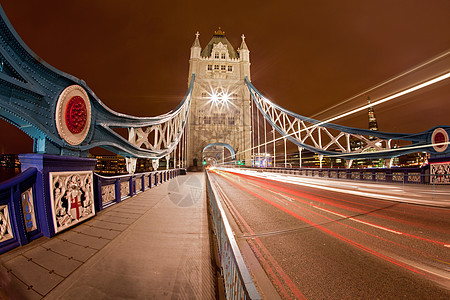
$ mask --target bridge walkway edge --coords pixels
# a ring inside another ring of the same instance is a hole
[[[185,298],[214,299],[216,295],[216,275],[213,267],[209,233],[204,173],[189,173],[185,176],[180,176],[99,212],[95,217],[51,239],[41,238],[23,247],[17,248],[0,256],[0,279],[2,283],[0,290],[0,297],[30,299],[74,299],[87,298],[91,299],[118,298]]]

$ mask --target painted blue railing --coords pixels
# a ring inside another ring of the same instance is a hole
[[[54,222],[48,222],[47,217],[48,213],[47,209],[52,205],[44,200],[43,180],[44,174],[36,168],[31,167],[15,177],[0,183],[0,254],[8,251],[16,247],[27,244],[33,240],[43,236],[51,237],[56,233],[45,227]],[[107,177],[94,174],[94,200],[95,210],[94,214],[112,205],[135,195],[185,173],[185,169],[170,169],[166,170],[119,176]],[[47,232],[51,232],[50,236]]]
[[[218,249],[221,268],[224,279],[225,291],[225,295],[227,299],[261,299],[261,298],[249,273],[235,239],[230,224],[229,224],[223,208],[217,196],[217,193],[210,181],[209,176],[206,170],[206,180],[210,207]]]
[[[114,176],[108,177],[95,174],[94,185],[94,194],[96,201],[96,210],[100,211],[113,204],[118,203],[126,199],[169,180],[185,173],[185,169],[168,169],[170,170],[165,170],[142,173]]]
[[[5,252],[20,245],[24,245],[37,238],[43,235],[40,230],[40,226],[35,209],[35,204],[36,195],[42,192],[42,187],[36,184],[38,173],[36,168],[29,168],[24,172],[4,182],[0,186],[0,254]]]
[[[430,165],[419,168],[374,168],[366,169],[344,168],[286,168],[278,167],[256,168],[248,168],[240,167],[240,169],[246,169],[250,170],[305,176],[338,179],[354,180],[378,182],[383,182],[417,184],[428,184],[432,185],[437,184],[450,184],[450,173],[445,173],[437,174],[430,171]],[[227,167],[234,168],[234,166],[222,166]]]

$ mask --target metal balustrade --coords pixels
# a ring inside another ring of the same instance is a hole
[[[24,245],[44,235],[45,230],[49,230],[43,225],[48,223],[44,221],[47,217],[43,207],[51,205],[43,200],[44,186],[42,173],[35,168],[30,168],[11,179],[0,183],[0,254],[19,246]],[[94,174],[94,197],[95,213],[146,190],[185,173],[185,169],[171,169],[166,170],[109,177]]]
[[[206,178],[207,188],[211,212],[218,249],[221,268],[224,277],[225,295],[227,299],[261,299],[261,298],[253,282],[234,237],[233,233],[222,206],[218,199],[216,190],[211,184],[207,170],[206,172]]]
[[[35,201],[37,193],[42,193],[42,187],[37,183],[37,168],[29,168],[24,172],[0,184],[0,254],[10,250],[20,245],[24,245],[37,238],[42,236],[37,218]]]
[[[96,201],[96,210],[99,211],[113,204],[118,203],[128,198],[138,194],[144,191],[185,173],[185,169],[168,169],[170,170],[155,171],[143,173],[121,175],[115,176],[104,176],[95,174],[94,185],[94,194]]]
[[[239,169],[245,169],[257,171],[261,171],[304,176],[315,177],[341,179],[364,181],[401,183],[416,184],[425,184],[430,185],[439,184],[450,185],[450,173],[430,174],[430,166],[419,168],[396,168],[364,169],[331,168],[327,169],[307,168],[253,168],[239,167]],[[234,166],[221,166],[225,168],[234,168]]]

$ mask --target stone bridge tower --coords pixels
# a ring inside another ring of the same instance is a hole
[[[195,76],[193,95],[188,122],[188,131],[187,164],[190,168],[195,165],[201,166],[202,160],[202,150],[208,145],[215,143],[223,143],[228,144],[235,150],[237,160],[244,161],[248,167],[251,163],[251,97],[245,82],[245,76],[250,80],[250,68],[249,51],[243,34],[241,44],[237,52],[227,39],[224,32],[219,28],[205,47],[201,49],[198,32],[191,48],[189,67],[189,83],[194,72]]]

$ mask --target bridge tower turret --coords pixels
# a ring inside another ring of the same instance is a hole
[[[250,66],[249,51],[243,35],[241,45],[237,52],[227,39],[223,30],[219,27],[207,45],[201,49],[198,32],[191,48],[191,53],[189,63],[189,84],[191,79],[191,74],[196,73],[187,129],[188,131],[187,164],[190,168],[196,165],[200,167],[203,160],[202,153],[204,148],[211,144],[228,144],[236,151],[236,160],[245,161],[246,166],[251,164],[251,151],[243,151],[251,148],[251,119],[250,94],[245,83],[245,77],[250,78]]]

